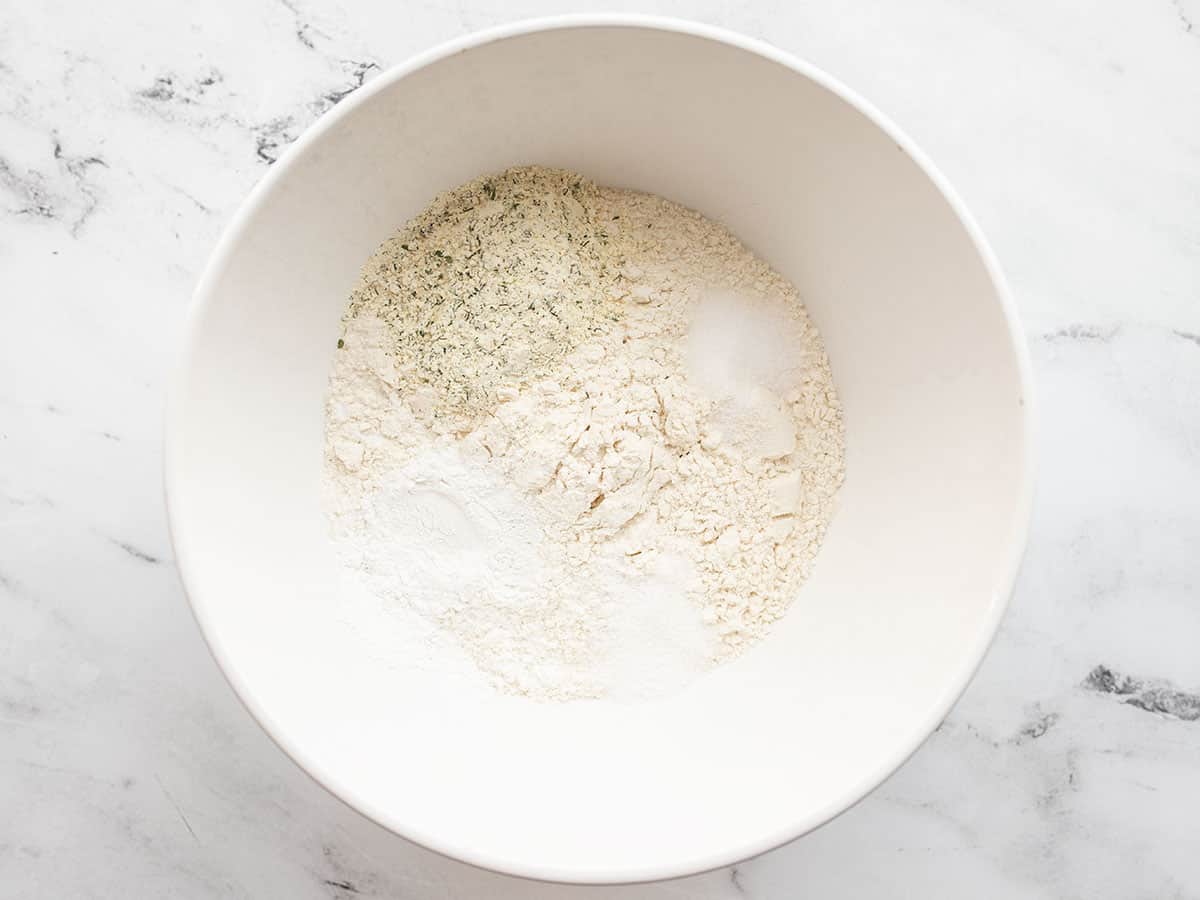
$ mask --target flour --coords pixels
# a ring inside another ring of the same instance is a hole
[[[719,225],[658,197],[597,187],[570,173],[522,168],[476,181],[440,198],[374,255],[352,297],[334,365],[327,411],[326,504],[341,557],[377,595],[434,623],[453,638],[498,689],[543,699],[640,698],[670,693],[767,634],[810,572],[841,484],[844,452],[841,415],[822,344],[792,287]]]
[[[334,369],[327,411],[327,471],[325,501],[341,558],[368,590],[395,608],[414,613],[452,633],[472,662],[502,690],[548,699],[603,697],[636,700],[677,690],[709,666],[712,644],[687,596],[699,586],[688,562],[668,554],[651,566],[630,570],[621,554],[589,554],[586,559],[546,527],[555,517],[538,514],[527,493],[488,460],[479,443],[437,434],[396,399],[397,361],[386,349],[393,332],[377,317],[361,315],[348,319]],[[404,656],[425,655],[428,648],[396,647]]]
[[[549,371],[619,309],[612,294],[616,276],[608,247],[609,233],[599,218],[598,188],[569,172],[525,167],[495,178],[481,178],[439,197],[370,259],[352,296],[350,315],[366,311],[383,319],[391,327],[396,345],[406,348],[397,374],[401,391],[444,431],[462,429],[516,385]]]

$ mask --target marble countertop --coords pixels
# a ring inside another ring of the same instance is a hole
[[[159,483],[162,396],[196,275],[233,209],[286,144],[327,108],[385,67],[450,36],[518,17],[567,11],[577,5],[493,0],[131,0],[86,4],[18,0],[0,5],[0,750],[0,897],[572,898],[1137,898],[1200,897],[1200,206],[1200,0],[987,3],[982,0],[641,3],[639,9],[720,23],[801,54],[873,100],[937,161],[980,220],[1008,273],[1032,348],[1039,399],[1040,483],[1030,546],[1008,618],[977,679],[942,727],[889,782],[851,811],[811,836],[741,866],[682,881],[605,890],[525,883],[453,863],[389,835],[326,795],[276,749],[240,706],[213,663],[189,614],[171,558]]]

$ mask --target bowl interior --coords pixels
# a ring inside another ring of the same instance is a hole
[[[514,32],[388,75],[334,112],[274,169],[229,233],[201,286],[190,342],[169,415],[167,474],[172,528],[184,580],[208,640],[239,693],[283,748],[335,793],[399,833],[460,858],[519,874],[584,882],[663,877],[732,862],[793,837],[844,809],[882,779],[929,733],[964,686],[994,631],[1011,583],[1026,518],[1025,416],[1020,356],[999,292],[977,245],[935,183],[892,136],[813,75],[701,31],[609,25]],[[382,240],[439,192],[478,175],[525,162],[572,168],[600,183],[656,192],[721,221],[798,285],[825,339],[847,419],[847,479],[816,572],[768,641],[674,697],[642,705],[531,703],[420,675],[394,653],[396,622],[368,602],[335,603],[339,574],[319,504],[324,391],[345,300],[359,267]]]

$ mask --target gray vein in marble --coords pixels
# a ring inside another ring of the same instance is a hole
[[[19,760],[20,765],[28,769],[58,775],[63,775],[99,785],[111,787],[118,786],[113,781],[79,769],[48,765],[28,759]]]
[[[147,552],[129,543],[113,538],[108,538],[109,542],[137,560],[153,565],[158,565],[162,563],[162,559]]]
[[[272,164],[277,160],[283,149],[295,139],[296,135],[293,130],[295,121],[292,115],[274,119],[260,125],[255,130],[256,156],[268,165]]]
[[[81,177],[83,173],[89,166],[96,165],[108,168],[108,164],[98,156],[89,156],[75,157],[67,156],[64,152],[62,143],[56,135],[54,139],[53,155],[56,160],[60,160],[71,174]]]
[[[742,883],[740,870],[738,866],[732,866],[729,872],[730,883],[739,896],[746,896],[745,886]]]
[[[1058,713],[1050,712],[1039,716],[1034,720],[1020,729],[1014,739],[1014,743],[1019,744],[1027,740],[1037,740],[1042,737],[1057,724],[1059,717]]]
[[[295,37],[302,45],[311,50],[316,49],[313,39],[314,35],[324,40],[329,40],[330,36],[318,29],[303,16],[298,6],[291,0],[279,0],[280,4],[293,16]]]
[[[1120,328],[1116,326],[1105,328],[1083,324],[1071,324],[1042,335],[1042,339],[1048,342],[1053,343],[1064,341],[1091,342],[1106,342],[1111,340],[1120,333]]]
[[[154,778],[163,794],[174,809],[182,823],[193,839],[197,844],[201,843],[199,838],[190,822],[189,822],[180,805],[163,783],[160,777],[155,773]]]
[[[4,158],[0,157],[0,186],[5,187],[23,201],[24,205],[8,211],[16,215],[31,215],[37,217],[51,219],[56,217],[57,211],[53,198],[46,192],[41,174],[33,171],[20,176]]]
[[[1176,16],[1183,28],[1185,34],[1192,34],[1195,24],[1184,8],[1182,0],[1172,0],[1172,6],[1175,12]]]
[[[380,65],[374,61],[341,60],[340,64],[348,71],[350,82],[324,92],[307,104],[307,110],[305,115],[291,114],[268,121],[256,127],[256,157],[269,165],[276,161],[286,147],[296,139],[304,127],[363,85],[373,73],[380,71]]]
[[[7,487],[4,492],[0,492],[0,501],[12,507],[25,508],[36,506],[43,509],[51,509],[55,507],[55,503],[49,497],[37,492],[31,492],[25,497],[19,496],[7,492]]]
[[[959,721],[955,719],[947,719],[935,730],[935,734],[949,734],[960,732],[995,751],[1007,746],[1017,747],[1040,739],[1059,725],[1061,717],[1059,713],[1054,711],[1043,712],[1040,704],[1034,704],[1030,718],[1009,737],[999,738],[987,733],[970,721]]]
[[[1200,346],[1200,334],[1193,333],[1174,329],[1173,334],[1179,338],[1197,345]]]
[[[108,163],[97,155],[69,155],[64,152],[61,140],[55,134],[53,145],[53,156],[73,179],[76,190],[85,200],[83,209],[69,228],[71,235],[77,237],[84,224],[98,206],[99,200],[95,187],[88,179],[87,173],[90,168],[96,166],[108,169]]]
[[[209,69],[204,74],[189,80],[180,78],[177,74],[170,72],[158,75],[150,86],[137,91],[136,95],[142,99],[156,103],[168,103],[172,102],[191,105],[198,104],[209,89],[223,81],[222,73],[214,69]]]
[[[22,725],[34,721],[42,715],[43,711],[42,707],[35,702],[16,700],[9,698],[0,698],[0,720],[11,725]]]
[[[376,880],[373,875],[354,871],[334,845],[327,843],[322,845],[322,856],[330,876],[321,878],[323,885],[332,888],[334,897],[343,897],[347,895],[359,895],[366,891],[375,894]]]
[[[343,87],[329,91],[322,95],[313,107],[314,112],[319,115],[336,104],[362,86],[370,74],[380,72],[380,65],[374,61],[365,61],[343,60],[343,65],[350,67],[351,82]]]
[[[135,92],[135,97],[143,107],[170,121],[176,120],[176,109],[197,109],[200,115],[190,114],[186,118],[191,125],[202,126],[211,122],[225,122],[250,132],[254,141],[256,158],[269,165],[275,162],[285,147],[294,141],[311,122],[361,86],[382,68],[376,60],[337,59],[336,64],[347,74],[348,80],[323,91],[315,98],[304,104],[304,111],[289,113],[261,120],[247,120],[225,109],[225,103],[211,100],[207,95],[211,87],[224,83],[224,77],[218,70],[208,69],[204,74],[188,78],[171,71],[156,76],[152,84]],[[208,207],[185,193],[202,211],[209,211]]]
[[[188,191],[176,185],[168,185],[169,189],[180,195],[189,201],[199,210],[207,215],[212,215],[215,211]]]
[[[1094,692],[1111,695],[1118,698],[1124,703],[1146,711],[1185,721],[1194,721],[1200,718],[1200,694],[1182,691],[1163,681],[1143,681],[1127,675],[1122,675],[1103,665],[1097,665],[1084,680],[1083,687]]]
[[[66,153],[57,135],[52,135],[52,157],[57,168],[67,175],[70,187],[65,191],[59,186],[51,187],[48,176],[44,171],[29,169],[21,174],[12,163],[0,156],[0,187],[6,188],[18,200],[18,206],[9,210],[13,215],[33,217],[48,220],[65,220],[71,237],[77,237],[86,222],[98,206],[99,196],[97,187],[89,175],[89,170],[96,166],[107,168],[108,164],[95,154],[75,155]],[[67,220],[72,207],[77,207],[75,214]]]
[[[1065,798],[1070,794],[1078,791],[1080,787],[1079,754],[1077,749],[1069,747],[1061,757],[1061,770],[1054,773],[1054,778],[1037,797],[1036,801],[1039,807],[1046,810],[1055,810],[1061,808],[1066,802]]]
[[[5,573],[0,570],[0,588],[13,595],[19,594],[17,582]]]

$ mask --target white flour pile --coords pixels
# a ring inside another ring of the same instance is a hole
[[[339,551],[356,578],[391,606],[417,613],[458,644],[498,689],[539,699],[640,698],[670,693],[762,637],[782,614],[811,570],[845,466],[842,418],[823,346],[793,287],[715,222],[655,196],[597,187],[571,172],[522,167],[474,181],[441,197],[371,257],[352,296],[335,359],[327,408],[326,505]]]

